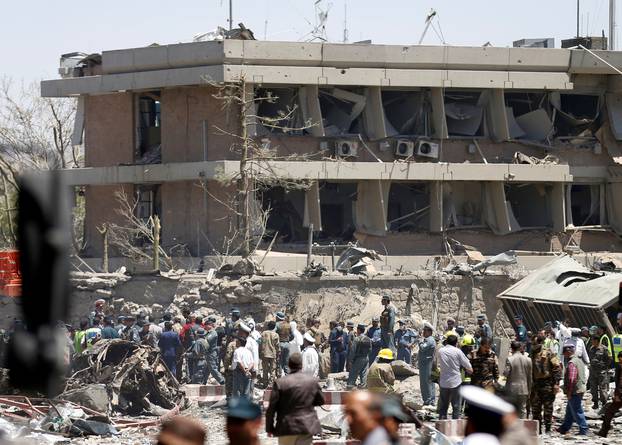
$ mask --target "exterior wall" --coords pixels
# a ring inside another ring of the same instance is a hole
[[[101,257],[103,254],[103,242],[102,237],[97,228],[106,223],[115,222],[122,225],[122,220],[115,210],[120,206],[115,197],[115,192],[123,190],[132,200],[134,187],[131,185],[121,185],[114,186],[89,186],[85,188],[85,237],[87,242],[86,255]],[[114,250],[110,249],[110,255],[114,255]]]
[[[238,159],[230,149],[234,141],[232,137],[221,133],[218,128],[227,132],[236,133],[238,128],[237,110],[232,110],[228,113],[222,109],[222,102],[212,96],[217,92],[213,87],[206,87],[178,88],[162,90],[162,162],[188,162],[208,160]],[[203,121],[207,121],[207,136],[208,142],[207,159],[204,158],[203,135]]]
[[[230,235],[229,222],[235,223],[235,218],[223,203],[227,203],[232,198],[227,194],[234,191],[214,182],[210,182],[204,187],[200,182],[185,181],[181,182],[162,183],[161,188],[162,211],[161,220],[162,230],[161,239],[163,248],[175,256],[201,256],[206,255],[214,250],[221,251],[223,238]]]
[[[134,128],[133,99],[133,93],[118,93],[112,94],[86,97],[85,116],[85,167],[99,167],[113,165],[134,163],[134,142],[135,132]]]

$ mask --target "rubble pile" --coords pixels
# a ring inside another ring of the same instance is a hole
[[[100,412],[110,414],[115,413],[133,416],[144,415],[162,416],[185,407],[186,401],[179,384],[160,358],[159,352],[153,348],[123,340],[100,340],[91,349],[76,358],[74,367],[75,372],[67,382],[66,391],[58,398],[70,400],[95,409]]]

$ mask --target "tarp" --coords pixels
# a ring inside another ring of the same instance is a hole
[[[595,273],[569,256],[565,255],[557,258],[529,275],[499,295],[500,299],[511,298],[530,300],[536,302],[585,306],[595,308],[605,308],[616,302],[618,298],[619,288],[622,277],[622,273]]]

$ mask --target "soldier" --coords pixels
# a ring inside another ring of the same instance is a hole
[[[608,398],[609,386],[609,377],[608,370],[611,364],[611,358],[606,347],[602,345],[599,336],[592,336],[591,345],[589,352],[590,360],[590,369],[588,383],[592,397],[592,410],[598,410],[599,404],[599,400],[604,408]]]
[[[611,427],[611,422],[615,414],[622,406],[622,351],[617,356],[617,362],[615,372],[615,389],[612,402],[606,406],[603,423],[600,430],[596,434],[602,437],[607,437],[609,431]]]
[[[262,365],[262,384],[268,389],[276,377],[276,372],[279,347],[279,336],[275,331],[275,327],[276,325],[274,321],[269,321],[267,324],[267,329],[262,332],[260,344],[260,354]]]
[[[312,326],[310,329],[311,334],[315,339],[315,344],[316,348],[319,352],[321,348],[325,341],[325,337],[323,333],[320,331],[320,327],[321,323],[319,319],[314,319],[312,322]]]
[[[368,328],[367,335],[371,340],[372,345],[369,358],[369,363],[373,363],[375,360],[382,346],[381,330],[379,326],[379,317],[372,317],[372,326]]]
[[[389,295],[384,295],[382,298],[382,303],[384,307],[380,317],[381,339],[381,347],[391,349],[395,353],[396,350],[393,338],[396,313],[396,308],[391,304]]]
[[[196,384],[205,384],[208,378],[207,367],[207,356],[209,348],[209,344],[205,338],[206,332],[204,329],[200,328],[196,332],[196,338],[190,352],[190,358],[193,364],[192,368],[191,383]]]
[[[491,342],[489,337],[483,337],[480,341],[480,345],[478,349],[471,352],[468,356],[470,362],[473,369],[471,377],[471,384],[489,390],[494,391],[499,375],[499,370],[497,356],[491,348]]]
[[[348,388],[350,389],[356,385],[357,379],[359,379],[361,388],[367,386],[367,377],[369,362],[369,356],[371,349],[371,339],[364,334],[366,326],[363,324],[358,324],[357,331],[352,344],[352,366],[349,372],[348,381]]]
[[[226,343],[227,345],[231,342],[232,338],[235,334],[241,320],[241,311],[237,308],[232,308],[230,312],[229,317],[225,322],[225,327]]]
[[[207,381],[207,376],[212,375],[219,385],[223,385],[225,383],[225,379],[220,372],[219,367],[219,361],[218,334],[215,328],[216,319],[213,316],[207,317],[206,328],[207,333],[205,338],[209,346],[206,359],[207,361],[207,372],[206,379]]]
[[[539,421],[540,429],[540,433],[542,433],[542,410],[544,407],[544,424],[546,433],[550,433],[552,424],[553,414],[553,405],[556,395],[559,390],[559,382],[562,376],[562,370],[559,358],[548,348],[544,347],[545,338],[544,335],[538,335],[535,340],[535,344],[533,344],[531,353],[533,376],[533,383],[531,397],[531,407],[534,420]]]
[[[235,331],[231,333],[230,340],[227,344],[224,350],[224,356],[223,360],[225,375],[224,373],[225,383],[225,391],[227,398],[231,398],[233,391],[233,371],[231,368],[233,361],[233,356],[236,349],[237,348]]]
[[[279,366],[281,375],[288,374],[289,372],[288,366],[289,356],[289,343],[292,339],[291,326],[284,313],[278,311],[275,315],[277,320],[276,327],[276,331],[279,337],[279,341],[280,361]]]

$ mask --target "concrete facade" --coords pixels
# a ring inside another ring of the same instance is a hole
[[[42,96],[84,96],[86,168],[63,171],[69,184],[85,187],[88,255],[99,256],[103,247],[96,226],[116,218],[114,192],[121,187],[129,193],[149,190],[150,208],[162,217],[162,246],[178,256],[198,256],[224,251],[223,240],[232,237],[238,222],[231,204],[240,163],[236,149],[241,119],[239,107],[225,109],[210,81],[239,84],[241,78],[257,99],[245,117],[255,142],[270,149],[270,157],[251,161],[254,172],[269,172],[275,182],[256,196],[256,205],[272,208],[264,243],[279,233],[274,249],[294,252],[304,250],[308,223],[313,221],[318,244],[355,241],[390,255],[431,255],[444,252],[446,236],[490,254],[510,249],[538,252],[560,251],[571,245],[585,251],[622,251],[622,197],[618,196],[622,175],[622,77],[606,64],[622,65],[622,52],[557,49],[353,45],[229,40],[105,51],[97,69],[85,68],[81,77],[42,81]],[[281,133],[261,124],[285,112],[310,125],[303,130]],[[345,142],[357,151],[355,156],[340,154],[336,149]],[[433,156],[417,151],[422,143],[433,143]],[[301,191],[279,188],[282,182],[301,184]],[[411,151],[405,156],[397,152],[400,142]],[[275,99],[264,101],[258,98],[267,94]],[[157,159],[144,160],[157,150]]]

